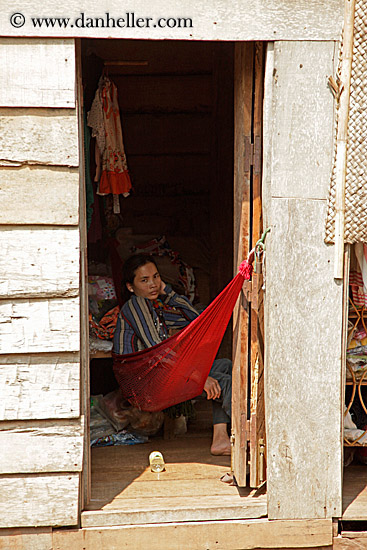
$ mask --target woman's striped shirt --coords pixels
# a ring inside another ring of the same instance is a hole
[[[114,337],[113,352],[120,354],[126,354],[135,352],[153,346],[161,341],[168,336],[167,330],[172,329],[178,329],[186,326],[199,315],[186,297],[176,294],[168,284],[164,289],[166,294],[159,296],[159,300],[154,305],[151,300],[133,295],[122,307],[118,319]]]

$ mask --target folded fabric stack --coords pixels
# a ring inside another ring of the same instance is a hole
[[[366,332],[363,327],[355,332],[353,339],[349,343],[347,351],[347,363],[354,373],[359,378],[363,372],[367,369],[367,337]],[[347,367],[347,378],[351,378],[352,376],[349,369]]]
[[[361,445],[367,443],[367,432],[362,429],[358,429],[356,425],[353,421],[349,411],[344,418],[344,436],[348,441],[353,442],[357,442]]]
[[[90,352],[93,353],[97,351],[110,351],[112,348],[112,341],[117,321],[119,310],[113,279],[109,277],[96,275],[95,276],[89,275],[88,280],[89,312],[90,348]]]

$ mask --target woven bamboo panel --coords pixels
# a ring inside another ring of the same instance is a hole
[[[348,130],[347,167],[346,174],[345,209],[345,243],[367,242],[367,88],[364,83],[365,76],[367,71],[367,9],[365,0],[356,0],[355,11],[353,52]],[[335,176],[336,156],[335,152],[332,172],[327,213],[325,237],[325,242],[329,243],[334,242],[335,231]]]

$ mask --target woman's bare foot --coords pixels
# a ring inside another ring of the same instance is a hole
[[[211,448],[211,454],[217,456],[222,456],[220,455],[229,456],[231,453],[231,449],[230,440],[227,431],[227,423],[221,423],[219,424],[214,424],[213,429],[213,438]]]

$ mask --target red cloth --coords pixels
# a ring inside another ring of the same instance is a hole
[[[89,314],[89,324],[91,332],[96,336],[101,339],[106,340],[112,340],[116,326],[119,313],[119,306],[116,306],[105,314],[102,318],[98,323],[94,321],[91,314]]]
[[[99,186],[99,193],[100,195],[112,193],[117,195],[120,194],[128,193],[132,186],[129,175],[127,171],[120,173],[116,171],[111,171],[103,170],[100,181]]]
[[[152,347],[136,353],[125,355],[113,354],[114,360],[114,373],[124,396],[131,403],[143,410],[150,411],[159,411],[171,406],[193,398],[201,394],[230,318],[245,278],[250,279],[252,268],[246,261],[241,264],[239,273],[203,312],[185,328],[177,334]]]

